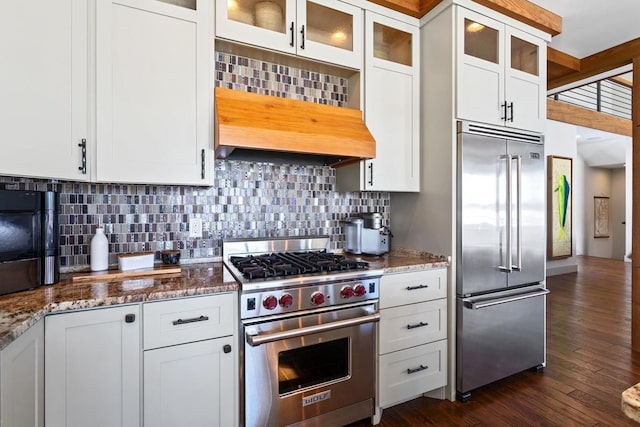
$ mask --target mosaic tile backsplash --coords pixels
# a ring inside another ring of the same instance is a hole
[[[282,165],[265,162],[215,161],[214,182],[210,188],[182,186],[156,185],[89,184],[0,176],[0,183],[6,183],[10,189],[52,190],[60,192],[61,207],[60,222],[60,259],[62,272],[89,266],[90,240],[98,224],[103,224],[109,240],[110,264],[117,264],[116,255],[120,253],[154,251],[158,260],[160,250],[179,249],[183,260],[214,259],[222,256],[222,240],[229,238],[299,236],[326,234],[331,236],[331,249],[338,250],[344,247],[344,219],[361,213],[377,211],[383,213],[384,225],[389,225],[390,209],[390,194],[376,192],[340,193],[335,190],[335,170],[326,166]],[[223,53],[216,53],[216,84],[237,89],[314,101],[338,106],[346,102],[347,87],[345,79]],[[203,218],[203,238],[189,238],[189,218],[193,216]]]
[[[297,68],[222,52],[216,52],[216,85],[231,89],[289,98],[342,107],[346,105],[348,92],[348,80],[341,77]]]

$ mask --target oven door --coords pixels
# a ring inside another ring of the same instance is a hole
[[[244,379],[244,417],[246,426],[294,426],[343,425],[371,416],[373,412],[375,373],[375,323],[379,318],[376,303],[362,306],[307,315],[255,324],[245,324]]]

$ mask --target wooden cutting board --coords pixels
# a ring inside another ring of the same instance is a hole
[[[99,281],[122,280],[134,277],[140,277],[156,275],[176,275],[181,273],[181,267],[178,265],[171,265],[169,266],[157,266],[153,268],[145,269],[124,271],[118,270],[110,270],[94,272],[77,273],[72,276],[72,282],[92,282]]]

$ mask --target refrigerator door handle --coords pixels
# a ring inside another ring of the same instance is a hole
[[[521,271],[522,263],[522,245],[521,236],[522,232],[521,211],[522,213],[521,205],[522,161],[522,157],[518,155],[513,157],[516,159],[516,175],[517,179],[516,194],[516,219],[517,223],[516,232],[516,264],[512,265],[512,269],[515,271]]]
[[[512,168],[512,161],[513,157],[509,154],[507,154],[500,157],[506,161],[506,247],[505,253],[506,253],[504,265],[498,267],[500,271],[510,273],[513,271],[512,267],[511,224],[511,198],[512,184],[511,180]]]
[[[531,292],[522,294],[515,295],[496,298],[495,299],[476,301],[472,298],[466,298],[462,299],[465,308],[476,310],[493,306],[500,304],[508,303],[512,302],[526,299],[545,295],[549,293],[549,290],[545,289],[542,289]]]

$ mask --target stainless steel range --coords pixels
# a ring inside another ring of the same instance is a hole
[[[329,236],[301,238],[233,240],[223,242],[224,263],[241,285],[240,310],[243,346],[241,370],[242,398],[240,418],[245,426],[341,426],[373,415],[375,388],[376,323],[379,319],[378,304],[380,270],[370,269],[366,262],[354,261],[329,252]]]

